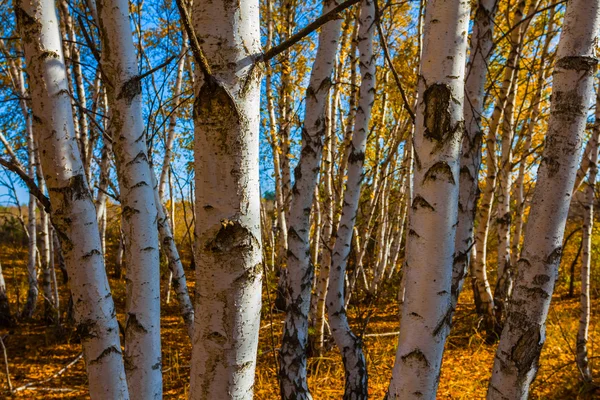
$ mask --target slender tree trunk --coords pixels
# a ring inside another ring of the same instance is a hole
[[[487,276],[487,241],[496,184],[496,175],[498,171],[496,156],[496,137],[503,113],[505,109],[514,79],[515,71],[523,37],[527,24],[523,22],[526,0],[518,0],[511,24],[513,28],[510,37],[511,45],[504,72],[503,80],[494,107],[486,138],[486,174],[485,185],[477,214],[479,223],[475,236],[475,256],[473,268],[474,285],[477,290],[476,300],[481,301],[476,306],[477,310],[484,312],[484,328],[487,332],[489,341],[495,341],[497,336],[496,330],[497,325],[494,300]],[[535,0],[533,0],[530,10],[535,8]]]
[[[41,0],[30,2],[16,1],[17,22],[23,42],[32,100],[34,130],[52,206],[52,220],[61,239],[62,248],[70,279],[70,287],[74,301],[75,311],[87,366],[90,396],[99,399],[129,399],[119,340],[116,314],[106,275],[94,206],[88,186],[74,133],[71,104],[55,8],[52,0]]]
[[[513,263],[518,260],[520,251],[520,243],[524,224],[525,196],[524,182],[525,180],[525,170],[527,163],[527,155],[530,151],[532,141],[532,137],[541,112],[542,96],[548,70],[546,66],[546,62],[551,41],[555,37],[554,33],[556,8],[553,8],[549,13],[548,22],[548,26],[546,30],[546,37],[543,46],[538,69],[537,78],[537,86],[531,101],[532,106],[529,113],[528,120],[522,152],[523,156],[519,164],[519,172],[516,184],[516,195],[515,204],[516,202],[514,229],[511,250]]]
[[[0,327],[6,328],[12,326],[13,322],[10,310],[10,305],[7,293],[5,281],[2,271],[2,267],[0,263]]]
[[[127,268],[127,288],[125,334],[125,351],[126,369],[130,396],[134,399],[158,399],[162,397],[160,322],[160,287],[159,242],[157,224],[157,207],[153,186],[154,172],[150,168],[142,109],[141,86],[129,18],[129,4],[127,0],[96,0],[102,45],[102,70],[111,84],[106,85],[109,113],[109,133],[112,138],[119,184],[122,225],[125,237],[124,255]]]
[[[590,279],[592,244],[592,238],[594,219],[595,190],[597,175],[598,145],[598,141],[600,134],[600,89],[596,96],[596,102],[595,123],[592,140],[594,144],[590,152],[590,163],[588,180],[585,190],[584,218],[582,244],[581,284],[580,305],[581,309],[576,348],[576,360],[583,382],[587,384],[592,384],[592,375],[589,363],[587,345],[589,335],[590,313],[591,315]]]
[[[28,289],[26,303],[22,312],[21,316],[25,318],[31,318],[37,307],[37,301],[39,289],[37,279],[37,267],[36,262],[38,253],[37,244],[37,226],[36,207],[37,201],[34,195],[30,193],[28,207],[28,223],[27,227],[28,235],[28,260],[27,267]],[[31,179],[35,179],[35,151],[33,127],[30,125],[31,129],[28,129],[27,147],[28,153],[28,174]]]
[[[373,0],[363,0],[360,12],[358,38],[358,45],[360,56],[361,83],[357,110],[348,162],[348,173],[339,228],[337,229],[335,245],[333,249],[332,266],[329,272],[330,284],[326,299],[329,320],[335,342],[342,355],[345,372],[345,383],[344,400],[368,399],[368,381],[366,361],[362,348],[362,342],[352,331],[348,322],[344,300],[345,272],[351,248],[352,235],[358,208],[362,183],[364,176],[363,168],[370,118],[375,95],[375,78],[376,72],[373,45],[375,9]]]
[[[174,235],[170,225],[165,208],[160,199],[155,177],[153,177],[154,190],[158,219],[158,228],[161,246],[167,258],[168,265],[172,280],[168,285],[173,286],[177,299],[179,305],[179,309],[185,325],[189,337],[193,338],[194,310],[188,291],[186,277],[178,250],[174,239]]]
[[[464,127],[463,105],[465,64],[467,39],[466,32],[469,20],[469,2],[457,0],[449,1],[431,0],[426,5],[424,43],[421,64],[421,77],[418,90],[420,102],[416,111],[414,146],[415,153],[414,194],[409,216],[409,232],[407,247],[406,289],[402,313],[398,348],[388,395],[388,399],[411,399],[417,396],[428,399],[434,399],[436,395],[445,341],[449,331],[452,312],[451,293],[452,268],[457,218],[460,141]]]
[[[288,271],[286,295],[287,310],[283,333],[280,369],[279,373],[281,394],[282,399],[294,399],[298,400],[311,399],[307,384],[306,355],[308,328],[308,316],[314,271],[309,255],[309,218],[314,189],[316,185],[322,155],[323,139],[325,132],[325,112],[338,45],[342,21],[338,19],[324,24],[319,34],[319,44],[312,70],[309,85],[306,92],[306,106],[304,124],[302,132],[302,148],[299,162],[295,170],[295,180],[292,194],[288,232],[288,257],[287,261]],[[336,5],[335,1],[325,0],[323,9],[325,13]]]
[[[498,245],[497,252],[497,279],[494,294],[495,317],[497,322],[503,321],[506,316],[505,306],[511,293],[513,284],[513,268],[511,260],[510,245],[510,230],[512,218],[510,207],[512,162],[512,143],[514,131],[514,106],[518,83],[518,73],[516,70],[513,75],[513,81],[504,112],[501,140],[501,157],[497,189],[497,220]]]
[[[553,77],[553,91],[546,143],[535,189],[523,247],[517,267],[518,275],[509,306],[509,313],[504,327],[495,359],[493,372],[488,391],[487,399],[526,399],[530,384],[537,373],[539,356],[545,339],[545,323],[557,274],[557,269],[562,249],[562,242],[581,146],[593,84],[593,77],[598,61],[594,54],[600,19],[600,0],[572,0],[567,5],[562,32],[557,51],[557,61]]]
[[[262,257],[260,220],[259,157],[260,76],[248,58],[248,54],[258,54],[260,47],[259,5],[257,0],[232,1],[216,0],[212,2],[194,2],[193,19],[195,32],[202,41],[202,47],[214,75],[196,74],[194,122],[195,136],[195,180],[196,196],[195,205],[196,261],[196,310],[194,324],[190,394],[190,399],[252,399],[260,320],[262,275]]]
[[[163,199],[167,183],[168,173],[169,172],[175,138],[178,112],[173,112],[170,116],[166,141],[164,151],[163,163],[160,175],[158,190],[160,199]],[[173,89],[174,104],[179,104],[181,100],[181,93],[185,63],[185,55],[188,50],[188,39],[184,29],[182,33],[182,47],[179,56],[179,60],[177,66],[177,70],[175,82]]]
[[[322,177],[324,189],[323,213],[324,217],[322,240],[324,244],[319,263],[319,273],[317,281],[316,300],[316,317],[315,328],[317,329],[316,352],[321,355],[324,343],[326,299],[332,256],[332,248],[330,247],[333,243],[332,237],[333,233],[334,214],[333,173],[334,139],[335,132],[333,132],[332,121],[335,116],[335,104],[332,100],[329,105],[329,115],[327,124],[327,143],[324,149],[325,156],[323,162],[323,170]]]
[[[498,0],[480,0],[476,12],[470,47],[470,57],[466,72],[464,118],[465,116],[465,135],[462,142],[461,163],[459,186],[458,224],[456,233],[452,285],[452,303],[455,308],[464,282],[464,278],[471,262],[471,250],[474,245],[474,239],[473,234],[477,203],[479,196],[478,179],[481,162],[483,130],[481,117],[483,113],[485,89],[488,69],[488,64],[493,43],[494,18],[497,10]],[[487,296],[485,281],[477,287],[480,298]]]

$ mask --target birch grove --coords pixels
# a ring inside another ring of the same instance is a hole
[[[597,47],[600,24],[599,0],[442,0],[390,2],[375,0],[244,0],[240,1],[8,0],[0,12],[0,398],[159,399],[299,399],[594,398],[599,387],[598,338],[598,176],[600,97]]]

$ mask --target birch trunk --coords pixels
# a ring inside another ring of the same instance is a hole
[[[576,360],[581,376],[582,381],[588,385],[592,383],[592,373],[589,364],[587,345],[589,334],[589,328],[591,313],[590,280],[591,261],[592,251],[592,238],[594,219],[595,190],[597,175],[597,161],[599,152],[598,145],[598,140],[600,133],[600,91],[598,91],[596,97],[596,101],[595,124],[592,136],[593,145],[590,152],[590,163],[588,180],[585,190],[584,218],[582,244],[581,284],[580,305],[581,310],[576,345]]]
[[[415,168],[414,177],[414,195],[409,215],[409,230],[406,259],[405,293],[397,353],[388,394],[388,399],[411,399],[417,396],[427,399],[435,399],[437,390],[444,346],[449,331],[452,312],[451,295],[452,268],[457,218],[460,143],[464,128],[463,103],[467,31],[469,20],[469,2],[460,0],[431,0],[426,4],[423,46],[418,93],[419,102],[416,114],[414,145]]]
[[[309,218],[314,189],[316,185],[322,156],[323,138],[325,134],[325,112],[338,45],[342,21],[338,19],[329,22],[322,27],[319,36],[319,43],[306,95],[305,119],[302,134],[302,148],[299,162],[295,170],[295,180],[292,192],[288,232],[288,257],[287,261],[288,275],[286,282],[286,300],[287,310],[283,333],[279,376],[282,399],[312,399],[307,386],[306,353],[308,338],[308,316],[314,271],[309,255]],[[323,8],[325,13],[336,5],[334,0],[325,0]]]
[[[158,187],[159,199],[163,199],[167,182],[168,173],[172,157],[172,151],[175,138],[177,123],[177,117],[178,113],[174,112],[170,115],[169,120],[168,131],[165,145],[163,161]],[[180,101],[185,63],[185,56],[188,50],[188,39],[184,29],[182,33],[182,47],[179,56],[179,60],[177,66],[176,80],[173,89],[173,96],[176,105]]]
[[[134,399],[158,399],[162,397],[160,322],[160,285],[159,244],[157,224],[157,209],[153,185],[153,174],[149,162],[142,108],[141,87],[129,17],[129,4],[127,0],[97,0],[96,4],[99,17],[99,28],[102,45],[102,69],[110,84],[106,85],[109,114],[109,134],[112,139],[119,185],[123,229],[125,238],[124,256],[127,267],[127,286],[125,336],[125,351],[126,369],[130,396]]]
[[[513,284],[513,268],[511,260],[510,245],[510,230],[512,218],[510,207],[512,160],[512,148],[514,117],[514,105],[518,84],[518,74],[516,70],[513,74],[513,81],[504,112],[501,140],[501,159],[499,167],[499,176],[497,190],[497,221],[498,244],[497,253],[497,279],[494,294],[495,317],[497,322],[503,321],[506,316],[505,304],[510,296]]]
[[[324,209],[323,213],[325,221],[323,225],[322,240],[326,245],[323,248],[319,262],[319,273],[317,281],[316,318],[315,326],[317,330],[317,339],[315,345],[317,353],[321,354],[324,343],[326,300],[327,291],[329,280],[330,268],[332,260],[332,241],[334,218],[333,170],[334,169],[333,160],[334,148],[333,138],[335,134],[332,127],[332,121],[335,116],[335,103],[332,101],[329,105],[329,116],[327,124],[327,128],[328,132],[327,137],[328,142],[324,149],[325,157],[323,164],[323,174],[321,179],[324,181]]]
[[[354,130],[348,158],[348,176],[340,221],[332,254],[332,267],[329,271],[330,284],[326,299],[328,315],[333,337],[343,359],[345,374],[344,400],[368,399],[368,381],[366,361],[362,348],[362,342],[352,331],[348,322],[344,301],[345,273],[350,252],[353,230],[356,219],[362,183],[364,176],[363,167],[371,112],[375,97],[376,61],[373,50],[375,8],[372,0],[363,0],[359,17],[358,46],[360,57],[361,83],[359,91],[359,99],[355,117]]]
[[[522,43],[522,39],[526,26],[523,22],[526,0],[518,0],[512,20],[512,29],[510,37],[511,45],[509,54],[507,58],[503,79],[493,111],[486,138],[486,183],[483,191],[477,218],[479,223],[475,236],[475,258],[472,270],[474,274],[474,283],[477,293],[476,299],[481,303],[476,305],[478,310],[484,312],[484,328],[487,332],[489,341],[495,341],[496,335],[497,322],[494,313],[495,305],[487,277],[487,241],[496,184],[496,175],[498,171],[496,156],[496,137],[502,116],[506,106],[515,74],[515,68]],[[531,4],[530,9],[535,9],[535,5]]]
[[[498,0],[480,0],[476,12],[470,47],[470,59],[467,68],[465,84],[465,104],[464,108],[465,128],[465,135],[462,142],[461,161],[459,184],[458,222],[456,233],[451,296],[453,306],[455,309],[471,260],[471,250],[474,244],[473,234],[477,203],[479,196],[478,179],[481,162],[483,133],[482,124],[482,117],[484,105],[485,85],[487,77],[489,59],[493,44],[494,18],[497,10]],[[486,298],[485,282],[477,286],[480,298]]]
[[[123,365],[115,310],[106,275],[94,207],[74,133],[73,118],[59,31],[54,3],[50,0],[28,2],[16,1],[17,22],[23,42],[31,90],[34,130],[52,206],[52,220],[61,239],[62,249],[69,275],[69,281],[86,361],[90,393],[91,398],[106,399],[129,399]]]
[[[258,0],[245,0],[237,2],[217,0],[212,2],[194,2],[193,15],[194,28],[214,75],[207,79],[206,75],[196,74],[196,98],[194,107],[196,214],[196,308],[193,339],[190,399],[252,399],[260,319],[262,275],[261,228],[260,223],[259,159],[260,74],[252,68],[251,54],[260,52],[259,9]]]
[[[539,356],[545,339],[545,323],[557,274],[565,225],[577,170],[577,162],[580,155],[582,136],[585,127],[593,83],[593,77],[598,61],[594,53],[600,20],[600,1],[572,0],[567,5],[562,32],[557,51],[557,61],[553,77],[553,89],[548,134],[534,194],[523,247],[517,267],[518,275],[509,306],[509,312],[501,337],[494,364],[493,372],[487,395],[488,399],[526,399],[530,384],[537,373]]]
[[[157,211],[158,230],[161,245],[165,255],[166,255],[169,269],[172,278],[169,283],[169,287],[173,286],[177,299],[179,305],[179,309],[185,325],[189,337],[193,338],[194,309],[189,294],[185,274],[179,253],[174,238],[173,232],[164,206],[161,201],[155,177],[153,177],[154,192]]]
[[[514,228],[514,232],[512,240],[512,260],[517,261],[519,257],[521,237],[524,223],[525,197],[524,186],[525,174],[525,170],[527,162],[527,155],[530,151],[532,141],[532,137],[541,112],[542,95],[547,75],[546,63],[550,44],[555,35],[553,33],[555,25],[554,22],[557,8],[553,8],[549,13],[549,18],[548,26],[546,30],[546,37],[543,46],[539,64],[537,76],[537,86],[531,102],[531,106],[525,136],[525,141],[522,151],[524,155],[519,164],[519,174],[516,183],[516,198],[515,200],[516,204]]]
[[[28,289],[26,303],[22,312],[23,318],[31,318],[37,307],[37,301],[39,289],[37,279],[37,267],[36,262],[38,254],[37,247],[37,228],[36,207],[37,201],[34,195],[30,193],[28,207],[28,223],[27,227],[28,235],[28,260],[27,267]],[[33,127],[30,124],[28,131],[27,143],[28,159],[28,175],[33,181],[35,178],[35,151]]]
[[[9,300],[7,294],[5,280],[2,271],[2,267],[0,263],[0,327],[6,328],[12,326],[13,322],[10,310],[10,305]]]

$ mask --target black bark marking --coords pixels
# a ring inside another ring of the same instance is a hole
[[[136,163],[143,162],[148,163],[148,159],[145,151],[140,151],[133,159],[126,163],[126,166],[128,166],[132,165]]]
[[[542,346],[540,330],[538,326],[533,326],[522,334],[517,343],[512,349],[510,355],[511,359],[515,364],[518,370],[519,378],[522,380],[533,367],[534,369],[539,357]]]
[[[412,204],[412,208],[416,211],[419,207],[427,209],[431,211],[435,211],[434,207],[421,196],[417,195],[414,199]]]
[[[438,323],[435,328],[434,327],[433,334],[434,336],[438,336],[442,332],[444,327],[446,326],[449,328],[451,325],[453,310],[453,309],[450,305],[442,318]]]
[[[430,368],[430,364],[426,357],[422,351],[418,349],[416,349],[411,352],[403,356],[401,356],[401,360],[405,363],[407,364],[411,362],[414,362],[423,364],[426,368]]]
[[[433,84],[426,89],[423,96],[423,100],[425,104],[424,116],[425,136],[429,139],[439,142],[443,142],[451,129],[451,116],[449,111],[449,107],[451,98],[451,90],[449,86],[444,84]]]
[[[76,332],[82,342],[97,337],[96,331],[98,326],[94,320],[83,320],[77,325]]]
[[[221,221],[221,225],[214,238],[207,243],[205,249],[214,253],[227,253],[232,251],[235,249],[242,249],[251,248],[252,244],[251,239],[253,236],[251,232],[237,221],[227,220],[226,219]]]
[[[86,259],[91,257],[95,255],[102,255],[101,251],[97,249],[92,249],[91,251],[83,255],[82,258]]]
[[[142,93],[142,88],[141,81],[139,76],[134,76],[124,83],[121,87],[118,95],[116,100],[121,100],[123,99],[130,105],[136,97]]]
[[[593,73],[598,63],[597,59],[593,57],[579,56],[568,56],[562,58],[556,62],[556,68],[568,70],[584,71],[589,73]]]
[[[365,153],[361,151],[355,151],[355,149],[353,149],[349,155],[348,157],[348,161],[350,164],[359,163],[362,165],[365,159]]]
[[[435,164],[425,173],[424,180],[426,182],[430,180],[435,182],[439,178],[445,176],[448,182],[454,185],[456,184],[452,169],[448,163],[444,161],[440,161]]]
[[[122,354],[120,350],[119,350],[114,346],[110,346],[102,351],[100,355],[96,358],[90,361],[89,364],[95,364],[99,363],[102,359],[112,354],[116,354],[120,355]]]
[[[207,336],[207,340],[213,341],[214,342],[221,346],[223,346],[226,342],[227,344],[227,337],[219,332],[213,331]]]
[[[123,218],[127,219],[127,220],[131,218],[133,215],[141,213],[137,210],[129,206],[125,206],[122,210],[122,214]]]
[[[545,260],[547,264],[554,266],[555,265],[559,262],[562,256],[562,246],[558,246],[560,247],[555,248],[548,256],[546,260]]]
[[[536,285],[543,285],[550,281],[550,276],[549,276],[545,274],[537,274],[533,279],[533,283]]]
[[[139,322],[135,313],[128,313],[128,317],[126,323],[125,331],[127,332],[130,330],[139,332],[148,333],[147,329]]]
[[[199,117],[201,122],[213,125],[217,124],[221,121],[228,117],[234,117],[235,122],[239,124],[241,119],[241,115],[232,96],[223,85],[213,77],[209,77],[202,86],[195,101],[194,108],[195,118]]]

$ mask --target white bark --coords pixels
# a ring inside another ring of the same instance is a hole
[[[172,159],[172,154],[176,131],[178,114],[175,110],[170,116],[166,141],[164,149],[164,154],[162,167],[159,180],[158,190],[160,199],[164,199],[164,194],[167,182],[168,172],[170,168],[170,164]],[[188,39],[185,30],[182,33],[182,48],[179,55],[179,60],[177,66],[177,70],[175,82],[173,89],[173,102],[176,106],[180,101],[185,63],[185,56],[188,50]]]
[[[106,276],[94,206],[87,183],[74,132],[71,104],[55,8],[52,0],[42,0],[30,2],[16,1],[17,19],[23,43],[31,90],[34,130],[52,206],[52,220],[60,236],[63,253],[70,278],[69,282],[85,356],[91,397],[101,399],[129,399],[123,365],[115,310]]]
[[[212,2],[194,2],[193,15],[194,28],[214,75],[210,80],[199,72],[196,76],[194,118],[195,140],[195,168],[196,296],[190,392],[190,399],[252,399],[260,320],[262,269],[261,233],[260,222],[259,156],[260,76],[257,69],[252,69],[252,55],[260,52],[259,5],[257,0],[242,0],[238,2],[216,0]]]
[[[550,117],[545,149],[539,171],[520,259],[517,266],[518,275],[509,305],[509,312],[501,337],[494,364],[493,372],[488,391],[487,399],[527,399],[529,386],[537,372],[539,356],[545,339],[545,323],[557,274],[565,225],[572,193],[593,84],[593,77],[598,61],[594,53],[600,20],[600,0],[572,0],[567,5],[562,32],[557,51],[557,61],[553,77],[553,91]]]
[[[319,272],[316,284],[316,310],[315,327],[317,330],[317,336],[315,346],[318,354],[321,354],[324,342],[326,299],[332,255],[332,248],[330,247],[333,243],[334,205],[333,182],[333,171],[334,167],[333,162],[334,147],[333,139],[334,133],[332,127],[332,121],[335,116],[335,103],[331,102],[329,106],[327,122],[327,142],[324,149],[325,157],[322,170],[321,180],[324,181],[323,186],[324,191],[323,212],[324,219],[323,224],[316,225],[316,229],[322,229],[322,240],[325,244],[318,262]],[[313,262],[317,262],[317,258],[313,258]]]
[[[99,17],[99,28],[102,45],[102,69],[110,83],[106,85],[109,113],[109,123],[108,132],[113,141],[113,148],[119,184],[122,223],[125,239],[124,255],[127,268],[127,287],[125,335],[125,363],[130,395],[133,399],[158,399],[162,397],[160,322],[160,287],[159,244],[157,222],[157,207],[155,200],[152,170],[149,163],[145,129],[142,111],[141,85],[129,17],[129,2],[125,0],[97,0],[96,4]]]
[[[34,195],[30,193],[28,207],[28,223],[27,227],[28,235],[28,257],[27,270],[28,286],[27,299],[22,314],[23,317],[28,318],[32,317],[37,307],[37,301],[39,289],[37,279],[37,268],[36,261],[38,256],[37,243],[37,224],[36,207],[37,201]],[[35,149],[32,123],[28,121],[27,126],[28,174],[31,179],[35,179]],[[29,118],[26,113],[27,120]]]
[[[497,10],[498,0],[479,0],[479,4],[475,14],[475,18],[470,47],[470,57],[466,72],[464,117],[465,121],[465,134],[462,143],[460,177],[459,184],[458,223],[456,233],[452,285],[452,305],[456,306],[471,259],[471,250],[474,244],[473,234],[477,202],[479,196],[478,179],[481,162],[483,133],[482,120],[485,90],[490,54],[493,44],[494,18]],[[485,293],[485,283],[476,287]]]
[[[512,291],[514,269],[511,262],[510,243],[510,230],[512,217],[510,207],[510,203],[512,180],[512,144],[514,129],[514,105],[518,84],[518,75],[516,71],[513,75],[513,81],[504,111],[501,139],[501,154],[497,190],[497,230],[498,236],[497,259],[497,279],[494,294],[494,304],[497,321],[503,321],[506,316],[505,305]]]
[[[590,150],[590,163],[588,180],[585,190],[584,219],[582,245],[581,282],[580,307],[580,318],[577,336],[576,349],[576,361],[583,381],[587,384],[592,384],[592,373],[589,363],[587,345],[589,334],[589,327],[591,314],[590,279],[592,244],[592,237],[594,221],[594,210],[596,181],[598,172],[597,163],[599,153],[598,142],[600,134],[600,89],[596,96],[596,101],[595,124],[591,140],[593,144]]]
[[[335,342],[342,355],[345,372],[345,384],[344,399],[350,400],[368,399],[368,382],[366,362],[361,341],[352,331],[348,322],[344,300],[345,272],[350,253],[352,236],[360,198],[361,187],[364,176],[363,167],[371,113],[375,97],[376,61],[373,51],[373,45],[375,9],[373,0],[363,0],[359,17],[358,46],[360,58],[361,85],[359,91],[359,99],[355,117],[354,129],[348,161],[348,177],[344,194],[343,207],[332,256],[332,267],[329,272],[330,285],[327,294],[326,302],[330,325]]]
[[[429,0],[426,5],[421,72],[418,89],[419,102],[416,113],[414,144],[415,167],[414,178],[414,194],[409,216],[409,231],[406,256],[406,286],[396,358],[388,394],[388,399],[411,399],[417,396],[427,399],[435,399],[438,384],[444,345],[449,331],[452,312],[451,295],[452,270],[458,206],[459,153],[464,127],[463,104],[467,32],[470,14],[468,1],[458,0]]]
[[[511,253],[512,261],[515,262],[519,259],[520,244],[524,222],[525,198],[524,184],[525,176],[525,170],[527,163],[527,155],[530,151],[534,130],[540,116],[542,101],[542,94],[547,76],[548,69],[546,65],[550,43],[555,36],[554,32],[555,23],[556,7],[549,12],[548,25],[546,29],[546,37],[542,47],[540,60],[536,78],[537,84],[531,103],[525,135],[525,143],[523,144],[521,160],[519,164],[519,174],[515,186],[516,200],[515,198],[516,207],[515,212],[514,233],[512,239]]]
[[[10,305],[9,300],[7,294],[5,280],[2,271],[2,267],[0,264],[0,327],[10,327],[13,322],[10,311]]]
[[[308,314],[310,306],[311,288],[314,274],[309,255],[309,218],[314,189],[316,185],[321,159],[325,126],[325,111],[340,34],[341,20],[337,19],[324,25],[319,34],[319,43],[306,95],[305,119],[302,134],[302,148],[299,163],[295,170],[295,179],[290,207],[288,235],[288,257],[287,261],[288,275],[286,282],[286,297],[287,309],[282,342],[280,370],[280,386],[282,399],[312,399],[307,386],[306,353],[308,330]],[[323,9],[325,13],[336,5],[334,0],[325,0]]]
[[[155,201],[157,209],[158,227],[160,242],[165,255],[166,255],[171,278],[168,284],[173,286],[177,299],[179,305],[179,309],[185,325],[189,337],[193,338],[194,309],[189,295],[185,273],[174,238],[173,232],[167,216],[165,208],[162,204],[156,182],[156,178],[153,177]]]

